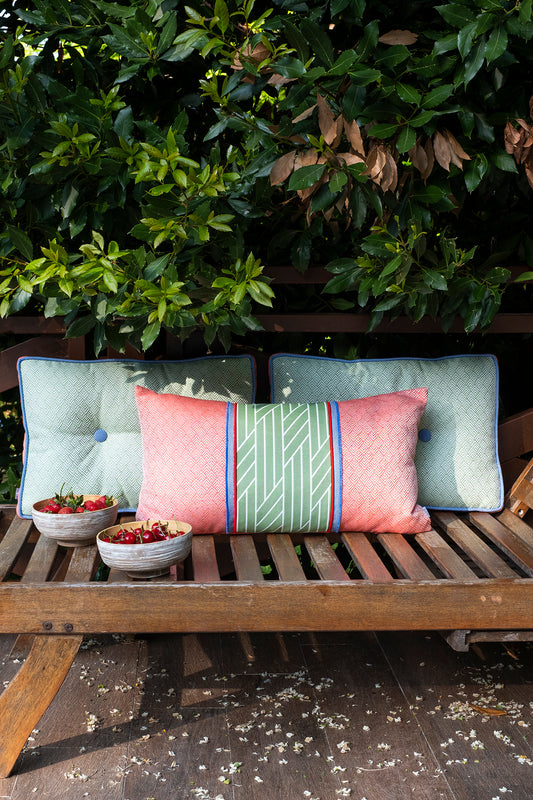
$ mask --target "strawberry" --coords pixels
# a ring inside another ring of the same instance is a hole
[[[59,509],[58,514],[70,514],[74,513],[74,509],[70,506],[66,505]]]

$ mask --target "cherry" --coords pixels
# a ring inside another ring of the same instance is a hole
[[[141,537],[142,541],[142,543],[149,543],[155,541],[153,531],[151,530],[145,529],[147,530],[142,531]]]

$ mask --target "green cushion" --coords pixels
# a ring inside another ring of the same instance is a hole
[[[498,364],[493,355],[464,355],[433,359],[406,358],[348,361],[319,357],[280,354],[272,357],[270,365],[272,402],[302,402],[337,401],[427,386],[429,393],[427,407],[421,421],[415,461],[418,475],[419,503],[428,508],[458,510],[499,510],[503,503],[503,486],[497,451],[498,389]]]
[[[31,516],[33,502],[53,496],[64,485],[78,493],[106,493],[117,497],[121,510],[136,510],[142,481],[142,448],[139,422],[134,395],[134,385],[140,385],[153,390],[192,397],[248,403],[253,402],[255,391],[255,368],[253,358],[246,356],[215,356],[183,361],[161,361],[113,360],[79,361],[30,357],[20,359],[18,365],[23,418],[25,428],[24,467],[17,512],[22,516]]]

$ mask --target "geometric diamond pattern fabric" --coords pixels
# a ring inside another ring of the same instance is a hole
[[[503,505],[503,486],[497,447],[498,397],[498,364],[493,355],[463,355],[432,359],[399,358],[350,361],[329,358],[280,354],[272,357],[270,364],[272,402],[300,402],[339,401],[424,386],[428,388],[428,403],[421,422],[415,460],[418,475],[419,503],[426,507],[439,509],[496,511]]]
[[[426,404],[427,390],[423,388],[371,398],[333,403],[246,406],[157,393],[142,387],[135,388],[141,427],[143,447],[143,480],[137,518],[174,518],[190,523],[194,533],[319,532],[331,530],[412,533],[430,529],[428,512],[417,503],[417,481],[413,458],[419,421]]]
[[[63,484],[77,493],[106,493],[118,497],[120,509],[133,511],[137,508],[142,479],[142,448],[139,422],[133,387],[139,385],[158,391],[196,397],[246,403],[253,402],[255,390],[254,362],[249,356],[226,356],[167,362],[118,359],[105,359],[94,361],[77,361],[31,357],[20,359],[18,366],[23,418],[25,430],[24,467],[17,513],[30,517],[33,503],[53,495]]]

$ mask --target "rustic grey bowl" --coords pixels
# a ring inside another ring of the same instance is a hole
[[[34,504],[32,508],[32,517],[36,528],[44,535],[55,540],[64,546],[71,547],[88,545],[95,542],[97,533],[106,527],[113,524],[117,517],[119,501],[115,500],[111,506],[94,511],[86,511],[82,513],[64,514],[55,514],[44,512],[40,510],[53,498],[49,498]],[[83,495],[83,500],[97,500],[99,495]]]
[[[149,520],[145,521],[136,521],[122,525],[116,525],[99,532],[97,538],[97,546],[102,560],[107,566],[124,571],[132,578],[143,579],[167,574],[172,566],[182,561],[189,555],[192,545],[192,527],[187,523],[174,520],[167,521],[159,520]],[[154,522],[163,522],[171,532],[180,531],[181,535],[171,539],[139,544],[120,544],[102,541],[101,536],[116,534],[120,529],[131,530],[138,528],[151,528]]]

